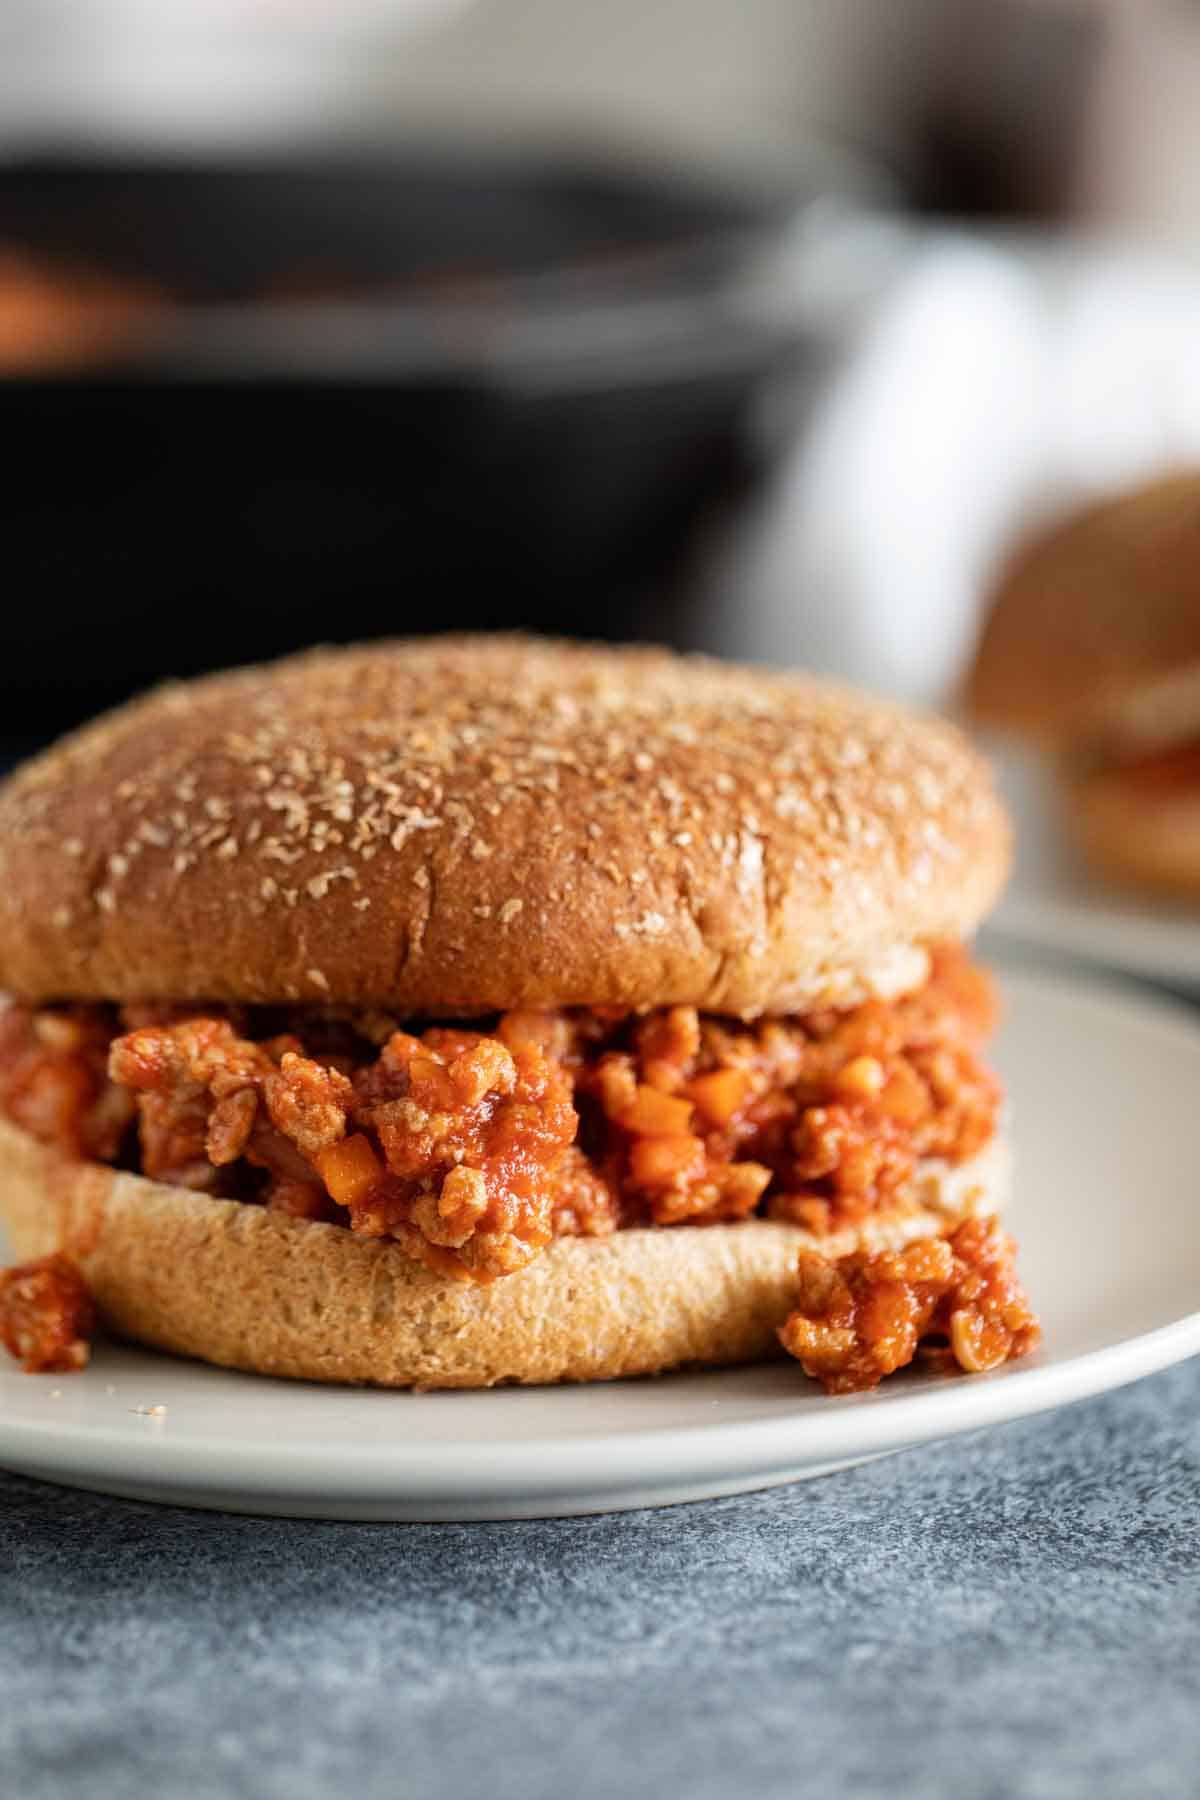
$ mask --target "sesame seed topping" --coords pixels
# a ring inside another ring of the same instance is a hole
[[[621,938],[641,936],[648,937],[658,937],[663,935],[669,930],[669,922],[664,915],[656,911],[647,911],[634,921],[618,921],[614,928],[616,935]]]

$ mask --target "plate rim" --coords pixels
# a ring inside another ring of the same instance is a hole
[[[633,1486],[683,1483],[745,1474],[747,1484],[805,1464],[872,1456],[1023,1418],[1111,1392],[1200,1353],[1200,1311],[1179,1320],[1059,1362],[974,1378],[970,1389],[953,1378],[913,1394],[846,1396],[830,1416],[794,1413],[770,1418],[631,1430],[605,1435],[437,1446],[355,1445],[353,1485],[334,1494],[328,1449],[288,1446],[284,1460],[268,1472],[260,1452],[238,1444],[226,1461],[224,1440],[173,1441],[164,1436],[64,1430],[61,1424],[18,1421],[12,1436],[24,1440],[30,1461],[74,1474],[95,1462],[89,1451],[119,1448],[129,1480],[144,1479],[164,1491],[202,1486],[213,1494],[289,1494],[330,1499],[394,1497],[398,1502],[449,1497],[467,1489],[484,1500]],[[615,1441],[626,1455],[610,1458],[604,1480],[563,1479],[586,1447],[590,1465]],[[527,1459],[542,1454],[548,1460],[532,1479]],[[882,1427],[866,1436],[857,1424],[868,1415]],[[471,1483],[486,1469],[486,1494]],[[402,1476],[403,1490],[396,1490],[389,1477]],[[454,1456],[452,1474],[445,1475],[449,1452]],[[9,1444],[3,1440],[1,1452],[8,1466]]]

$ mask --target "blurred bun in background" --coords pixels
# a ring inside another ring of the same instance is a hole
[[[1115,755],[1138,756],[1182,736],[1200,735],[1200,469],[1186,469],[1104,499],[1073,513],[1016,550],[996,585],[966,688],[967,705],[979,722],[1019,732],[1053,748],[1102,748]]]
[[[1055,754],[1062,768],[1067,820],[1083,850],[1100,870],[1119,881],[1200,896],[1200,468],[1183,470],[1079,510],[1017,551],[999,580],[965,686],[965,705],[976,722],[1027,738]]]

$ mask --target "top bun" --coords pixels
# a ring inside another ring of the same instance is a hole
[[[22,997],[345,1003],[460,1017],[518,1006],[687,1004],[746,1016],[856,1000],[920,983],[926,943],[968,935],[997,895],[1009,861],[1009,829],[985,766],[953,727],[809,678],[780,676],[641,648],[610,649],[514,638],[446,637],[326,651],[161,689],[97,721],[18,770],[0,790],[0,984]]]
[[[1200,730],[1200,472],[1179,472],[1072,514],[1018,550],[997,585],[963,698],[969,711],[980,722],[1026,734],[1051,747],[1066,747],[1104,736],[1162,742]]]

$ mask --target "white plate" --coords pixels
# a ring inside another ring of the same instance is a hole
[[[1018,825],[1017,867],[1007,892],[991,922],[991,930],[1031,943],[1179,986],[1200,988],[1200,907],[1126,894],[1091,875],[1061,831],[1055,780],[1051,768],[1038,758],[1007,752],[995,758],[999,780]]]
[[[1200,1350],[1200,1028],[1183,1009],[1116,991],[1013,975],[1005,982],[1010,1007],[997,1055],[1012,1097],[1019,1174],[1010,1217],[1021,1239],[1023,1272],[1047,1327],[1043,1350],[1025,1362],[981,1378],[904,1374],[871,1395],[827,1399],[791,1364],[574,1388],[418,1395],[331,1389],[239,1375],[130,1349],[106,1347],[79,1377],[0,1375],[0,1462],[35,1476],[139,1498],[266,1513],[394,1520],[547,1516],[697,1499],[803,1478],[897,1449],[1039,1411],[1121,1385]]]

